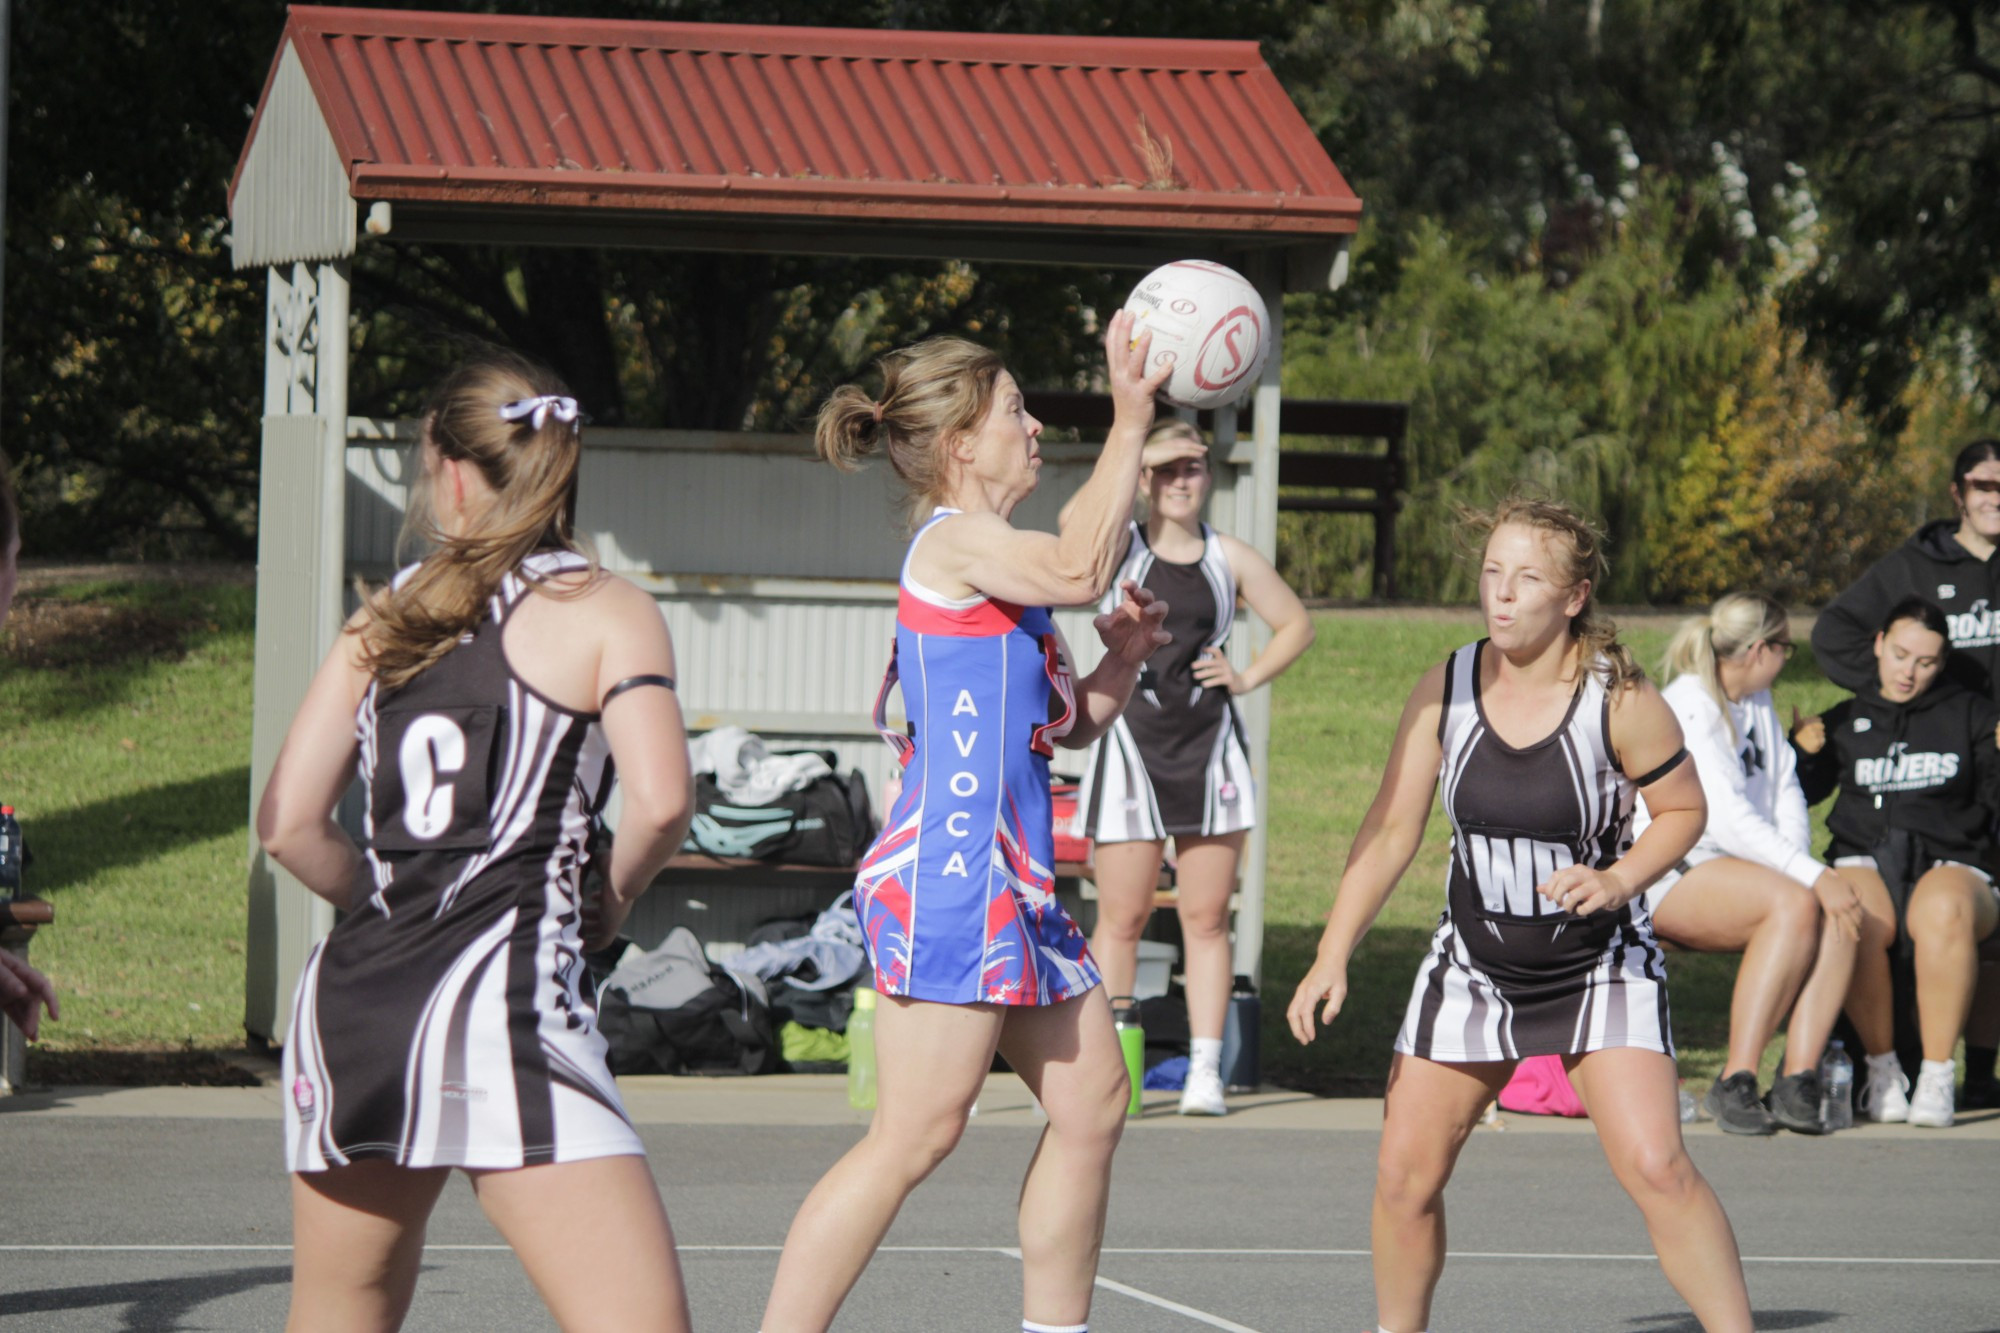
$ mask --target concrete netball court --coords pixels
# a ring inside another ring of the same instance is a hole
[[[289,1201],[278,1152],[278,1088],[75,1090],[0,1100],[0,1142],[6,1143],[8,1231],[0,1243],[0,1330],[268,1330],[281,1326],[289,1292]],[[1381,1103],[1265,1093],[1218,1121],[1182,1121],[1165,1093],[1129,1129],[1119,1155],[1092,1333],[1351,1333],[1372,1328],[1367,1215]],[[1870,1333],[1994,1333],[2000,1323],[2000,1112],[1971,1112],[1949,1132],[1876,1125],[1824,1139],[1743,1140],[1693,1126],[1689,1147],[1718,1190],[1739,1233],[1759,1329]],[[1442,1333],[1695,1333],[1696,1327],[1660,1273],[1635,1210],[1613,1181],[1587,1124],[1510,1116],[1474,1135],[1450,1191],[1452,1258],[1439,1292],[1434,1325]],[[863,1131],[837,1077],[756,1080],[625,1079],[624,1087],[676,1226],[698,1330],[754,1331],[790,1218],[811,1182]],[[1013,1255],[1014,1199],[1037,1120],[1017,1081],[996,1075],[961,1148],[911,1200],[834,1327],[876,1333],[1005,1333],[1019,1326],[1019,1266]],[[410,1330],[532,1330],[552,1327],[539,1301],[462,1184],[451,1186],[434,1218]]]

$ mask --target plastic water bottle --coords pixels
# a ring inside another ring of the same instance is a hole
[[[1127,1117],[1138,1117],[1142,1111],[1142,1099],[1145,1039],[1136,999],[1130,996],[1113,998],[1113,1020],[1123,1054],[1130,1083],[1130,1098],[1127,1109]]]
[[[1699,1117],[1699,1104],[1686,1087],[1685,1080],[1681,1080],[1678,1088],[1679,1118],[1682,1123],[1694,1123]]]
[[[1829,1132],[1851,1128],[1853,1124],[1852,1097],[1854,1068],[1841,1040],[1831,1040],[1818,1067],[1822,1096],[1820,1117],[1825,1130]]]
[[[853,998],[853,1008],[845,1031],[849,1042],[848,1079],[848,1099],[851,1107],[858,1109],[874,1109],[877,1098],[874,1032],[877,991],[867,987],[856,987]]]
[[[1261,1005],[1250,976],[1238,974],[1234,979],[1229,1006],[1226,1012],[1220,1063],[1221,1076],[1226,1089],[1233,1092],[1256,1092],[1260,1078],[1260,1051]]]
[[[22,884],[22,835],[12,805],[0,805],[0,901],[12,901],[20,896]]]

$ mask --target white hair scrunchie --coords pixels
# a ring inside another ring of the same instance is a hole
[[[551,394],[510,402],[500,407],[499,414],[504,421],[530,419],[533,429],[540,431],[550,415],[565,423],[574,423],[580,414],[578,404],[574,398]]]

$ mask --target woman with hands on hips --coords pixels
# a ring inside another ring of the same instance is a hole
[[[837,389],[820,412],[816,439],[821,455],[843,468],[880,449],[906,486],[918,521],[900,575],[895,646],[876,710],[877,727],[902,760],[902,787],[857,874],[855,901],[881,998],[876,1017],[877,1109],[867,1134],[810,1192],[790,1229],[762,1325],[763,1333],[818,1333],[829,1326],[910,1192],[956,1147],[997,1048],[1048,1113],[1018,1201],[1025,1330],[1084,1328],[1090,1308],[1115,1150],[1130,1090],[1098,971],[1082,935],[1054,897],[1050,762],[1055,746],[1088,746],[1125,706],[1146,657],[1163,642],[1166,607],[1132,583],[1095,622],[1106,651],[1096,670],[1078,682],[1048,608],[1093,603],[1113,587],[1157,390],[1172,367],[1145,374],[1149,336],[1132,344],[1132,318],[1122,311],[1111,319],[1104,344],[1116,418],[1092,474],[1055,535],[1014,528],[1010,515],[1038,486],[1040,425],[996,353],[958,338],[937,338],[883,357],[879,399],[852,385]],[[900,686],[909,734],[888,724],[887,699]],[[960,1321],[993,1326],[998,1311]]]
[[[1089,755],[1079,797],[1077,830],[1092,840],[1099,915],[1091,943],[1112,996],[1131,994],[1136,973],[1138,943],[1151,917],[1167,838],[1175,842],[1177,905],[1183,943],[1191,1047],[1188,1073],[1178,1108],[1181,1115],[1220,1115],[1226,1112],[1220,1057],[1233,973],[1228,915],[1238,864],[1257,807],[1247,743],[1234,698],[1276,678],[1310,646],[1315,635],[1309,613],[1268,560],[1248,544],[1217,532],[1200,519],[1213,482],[1207,447],[1195,425],[1170,418],[1156,425],[1148,438],[1140,481],[1148,503],[1144,523],[1134,520],[1125,541],[1119,578],[1144,587],[1171,607],[1165,625],[1173,640],[1146,664],[1131,702]],[[1239,674],[1225,655],[1239,597],[1273,629],[1264,650]]]
[[[1600,533],[1561,502],[1509,499],[1488,515],[1479,589],[1488,635],[1424,674],[1404,709],[1380,788],[1357,833],[1313,967],[1297,987],[1286,1017],[1301,1043],[1342,1009],[1352,953],[1419,849],[1435,791],[1441,784],[1453,832],[1446,909],[1416,982],[1391,1064],[1372,1216],[1372,1247],[1379,1327],[1385,1333],[1425,1331],[1445,1255],[1444,1190],[1463,1142],[1523,1056],[1563,1056],[1618,1180],[1640,1208],[1666,1275],[1709,1333],[1738,1333],[1753,1327],[1737,1246],[1723,1209],[1683,1147],[1662,957],[1640,894],[1697,842],[1707,812],[1675,718],[1592,602],[1606,571]],[[1654,820],[1635,842],[1630,831],[1635,792],[1645,790]]]

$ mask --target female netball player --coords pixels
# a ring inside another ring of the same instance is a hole
[[[1702,792],[1673,716],[1592,602],[1606,571],[1600,534],[1562,503],[1509,499],[1489,515],[1479,586],[1488,635],[1425,674],[1405,707],[1380,789],[1357,834],[1315,962],[1296,990],[1287,1018],[1302,1043],[1343,1007],[1350,956],[1419,848],[1435,788],[1441,784],[1454,835],[1446,910],[1418,978],[1392,1061],[1371,1225],[1379,1327],[1387,1333],[1424,1331],[1445,1255],[1443,1191],[1467,1135],[1524,1055],[1562,1055],[1618,1179],[1640,1208],[1666,1275],[1709,1333],[1752,1329],[1738,1249],[1726,1215],[1682,1144],[1663,964],[1640,893],[1693,848],[1706,820]],[[1652,807],[1652,824],[1635,843],[1629,834],[1635,793],[1642,789]]]
[[[285,1051],[286,1147],[293,1178],[295,1271],[290,1330],[396,1329],[414,1294],[427,1219],[452,1167],[461,1169],[563,1329],[686,1330],[689,1321],[668,1218],[607,1066],[581,953],[610,942],[637,897],[680,843],[690,811],[686,740],[673,689],[673,648],[652,599],[579,554],[572,527],[580,446],[577,406],[552,374],[502,354],[449,375],[423,418],[422,477],[409,522],[435,549],[364,603],[314,679],[275,764],[258,816],[259,836],[273,859],[346,914],[305,963]],[[623,806],[601,903],[579,901],[588,821],[607,796],[616,764]],[[333,817],[357,765],[366,793],[363,846],[357,848]]]
[[[1661,693],[1680,723],[1706,798],[1709,819],[1701,840],[1648,890],[1644,898],[1658,935],[1689,949],[1742,953],[1732,1000],[1729,1047],[1723,1073],[1707,1094],[1708,1108],[1724,1131],[1752,1136],[1773,1133],[1778,1125],[1804,1134],[1822,1133],[1817,1065],[1846,994],[1862,926],[1862,905],[1846,875],[1812,858],[1806,799],[1769,691],[1794,649],[1784,606],[1760,593],[1730,593],[1705,614],[1684,620],[1665,654],[1670,682]],[[1766,1103],[1757,1094],[1759,1057],[1787,1009],[1791,1009],[1783,1066]],[[1650,801],[1643,798],[1636,827],[1643,830]]]
[[[873,449],[885,451],[922,517],[901,569],[895,649],[876,710],[877,726],[902,759],[903,786],[857,876],[856,903],[882,998],[876,1020],[878,1107],[867,1135],[815,1186],[792,1225],[765,1314],[763,1333],[826,1330],[907,1196],[955,1147],[998,1047],[1050,1118],[1029,1168],[1018,1205],[1026,1331],[1085,1329],[1101,1243],[1112,1158],[1130,1091],[1109,1009],[1082,935],[1054,897],[1049,761],[1055,745],[1087,746],[1123,707],[1146,657],[1162,642],[1165,608],[1136,586],[1095,623],[1107,653],[1092,675],[1073,685],[1068,653],[1046,607],[1091,603],[1110,587],[1130,512],[1155,392],[1172,367],[1144,374],[1150,337],[1131,347],[1131,318],[1122,311],[1111,320],[1105,345],[1116,418],[1094,471],[1059,536],[1013,529],[1008,516],[1037,486],[1039,424],[996,354],[960,339],[938,338],[884,357],[879,400],[852,385],[836,390],[820,413],[816,438],[823,457],[847,468]],[[899,682],[911,735],[888,727],[884,705]]]
[[[1132,992],[1139,939],[1150,919],[1166,838],[1175,840],[1177,903],[1184,949],[1191,1052],[1179,1110],[1184,1116],[1226,1113],[1220,1057],[1233,973],[1227,914],[1241,852],[1256,809],[1244,732],[1232,699],[1276,678],[1312,644],[1314,633],[1309,613],[1267,560],[1245,542],[1217,533],[1200,519],[1212,482],[1205,444],[1195,426],[1175,418],[1156,425],[1148,438],[1141,483],[1149,500],[1145,524],[1131,524],[1117,580],[1141,585],[1170,608],[1165,626],[1173,641],[1149,659],[1130,704],[1091,752],[1079,799],[1081,831],[1093,839],[1099,907],[1091,944],[1111,996]],[[1225,655],[1239,594],[1272,629],[1272,637],[1254,662],[1238,673]],[[1120,594],[1114,589],[1101,608],[1109,613]]]
[[[1947,1128],[1955,1122],[1954,1051],[1974,997],[1980,943],[2000,925],[2000,902],[1993,879],[1992,801],[2000,775],[2000,707],[1945,677],[1949,643],[1946,618],[1937,605],[1911,597],[1891,608],[1876,639],[1876,684],[1798,728],[1801,779],[1808,802],[1840,792],[1828,815],[1829,858],[1857,887],[1865,913],[1862,942],[1845,1006],[1867,1054],[1868,1077],[1861,1110],[1871,1120]],[[1913,1093],[1895,1054],[1889,950],[1899,936],[1897,899],[1913,952],[1922,1061]]]

